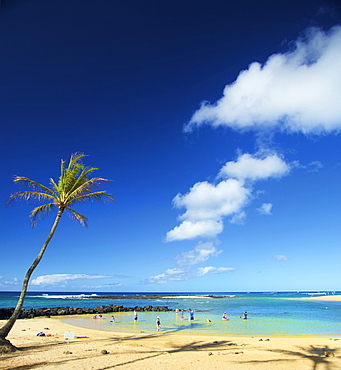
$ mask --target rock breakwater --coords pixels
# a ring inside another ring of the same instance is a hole
[[[133,311],[142,312],[163,312],[174,311],[166,306],[156,306],[154,307],[150,305],[143,307],[138,306],[134,307],[125,307],[122,305],[109,305],[107,306],[98,306],[94,308],[61,307],[49,308],[27,309],[29,310],[22,309],[18,319],[39,317],[43,316],[48,317],[54,316],[71,315],[96,314],[108,313],[121,312],[129,312]],[[3,320],[9,319],[13,312],[15,308],[11,307],[9,308],[0,308],[0,319]]]

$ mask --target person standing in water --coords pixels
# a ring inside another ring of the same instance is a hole
[[[160,331],[161,329],[161,322],[159,316],[157,316],[156,323],[157,331]]]
[[[195,311],[191,310],[190,315],[190,321],[194,321],[194,312]]]

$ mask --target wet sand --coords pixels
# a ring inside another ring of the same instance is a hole
[[[119,368],[124,369],[149,369],[153,370],[196,369],[214,369],[245,370],[254,369],[277,370],[290,369],[309,370],[317,368],[326,369],[334,369],[341,368],[341,336],[312,337],[306,336],[299,337],[207,335],[177,334],[162,332],[143,332],[132,334],[99,331],[77,327],[64,323],[60,319],[52,318],[36,318],[25,320],[18,320],[8,338],[15,345],[22,350],[11,354],[0,355],[0,369],[42,369],[99,370]],[[64,339],[64,332],[72,332],[76,338],[69,340]],[[52,336],[40,337],[35,335],[41,331]],[[108,352],[103,355],[102,351]]]

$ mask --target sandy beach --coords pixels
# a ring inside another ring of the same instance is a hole
[[[196,335],[182,335],[164,332],[160,332],[127,334],[99,331],[72,326],[54,318],[33,318],[35,319],[18,320],[8,338],[20,351],[10,354],[0,355],[0,370],[18,369],[94,369],[99,370],[119,368],[124,369],[194,369],[251,369],[295,369],[299,370],[310,369],[341,369],[341,336],[317,337],[236,336]],[[74,333],[74,339],[68,340],[64,339],[64,333]],[[35,334],[41,331],[52,336],[39,337]]]
[[[321,296],[315,296],[304,298],[302,299],[315,300],[328,301],[332,301],[341,302],[341,295],[323,295]]]

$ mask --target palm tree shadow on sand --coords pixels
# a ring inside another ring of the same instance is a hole
[[[242,361],[237,362],[247,364],[254,365],[262,363],[263,365],[267,364],[279,362],[286,362],[284,363],[292,362],[292,366],[294,366],[294,362],[299,359],[306,359],[311,361],[312,365],[312,370],[316,370],[320,369],[327,370],[336,370],[340,368],[332,362],[333,359],[337,350],[330,348],[327,346],[316,347],[314,346],[310,346],[306,347],[298,347],[297,351],[275,349],[267,350],[275,353],[293,357],[291,358],[285,358],[271,359],[266,361],[262,360]]]

